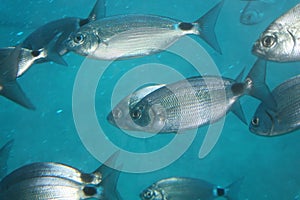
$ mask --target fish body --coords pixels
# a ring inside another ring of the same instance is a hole
[[[163,179],[153,184],[146,189],[139,195],[142,200],[181,200],[185,199],[192,200],[212,200],[219,197],[224,197],[233,200],[237,200],[237,196],[241,180],[238,181],[225,188],[218,186],[204,180],[191,178],[179,177],[170,177],[172,178]]]
[[[1,95],[13,101],[26,108],[34,110],[35,108],[34,106],[23,91],[19,85],[16,80],[19,69],[19,65],[18,63],[20,59],[20,55],[22,54],[22,49],[19,44],[19,46],[15,47],[10,54],[10,55],[2,59],[0,59],[0,95]]]
[[[52,21],[40,27],[33,32],[21,43],[21,47],[31,50],[35,52],[39,52],[39,54],[46,55],[36,59],[36,63],[47,62],[52,61],[63,65],[67,65],[62,56],[69,52],[68,51],[64,44],[69,35],[77,30],[83,25],[97,19],[101,18],[105,16],[105,0],[97,0],[95,5],[88,18],[83,19],[72,17],[65,18]]]
[[[15,170],[1,180],[0,185],[0,199],[3,200],[9,199],[20,200],[37,200],[52,199],[75,200],[80,200],[92,198],[102,200],[122,200],[116,188],[120,172],[112,168],[108,167],[104,164],[102,165],[92,173],[85,173],[73,167],[58,163],[46,162],[44,163],[32,163]],[[106,162],[106,164],[114,164],[116,156],[114,153]]]
[[[169,84],[149,94],[136,104],[130,111],[130,115],[135,123],[147,130],[145,131],[176,132],[179,130],[193,129],[206,124],[215,122],[224,116],[228,111],[232,105],[244,93],[241,90],[238,94],[234,94],[231,89],[235,80],[222,78],[215,76],[207,76],[205,77],[195,77],[185,80]]]
[[[7,163],[13,143],[14,143],[14,140],[13,139],[9,141],[2,147],[1,146],[0,153],[0,179],[2,179],[7,173]]]
[[[300,76],[296,76],[284,82],[275,88],[272,92],[274,98],[277,104],[277,108],[276,111],[268,109],[265,103],[261,103],[258,107],[253,117],[249,127],[251,132],[255,133],[259,135],[268,136],[275,136],[285,134],[296,130],[300,128]]]
[[[270,107],[274,106],[274,102],[268,88],[265,84],[265,74],[266,62],[262,60],[257,60],[245,80],[241,82],[242,72],[236,80],[215,76],[201,76],[195,77],[169,84],[154,91],[144,97],[130,109],[129,114],[136,126],[130,126],[132,122],[127,122],[126,126],[120,128],[129,128],[129,130],[151,132],[169,133],[171,132],[175,133],[203,126],[217,121],[226,115],[229,111],[233,111],[245,124],[246,122],[239,100],[243,95],[251,95],[261,100],[270,102]]]
[[[178,20],[160,16],[152,15],[133,14],[108,17],[94,21],[83,26],[75,33],[70,37],[66,44],[69,50],[73,51],[81,55],[97,59],[106,60],[125,59],[150,55],[164,50],[174,43],[181,37],[188,34],[194,34],[198,35],[208,42],[216,51],[221,52],[220,48],[216,39],[214,32],[214,26],[222,6],[222,2],[218,4],[202,17],[193,23],[186,23]]]
[[[300,59],[300,4],[297,5],[277,19],[270,24],[255,43],[252,48],[252,53],[264,59],[279,62],[286,62],[299,61]]]
[[[119,102],[107,116],[107,120],[112,124],[123,129],[131,129],[131,127],[136,127],[138,130],[139,126],[134,123],[131,119],[130,115],[129,114],[130,109],[134,107],[139,101],[147,95],[156,90],[164,86],[163,84],[159,85],[154,85],[141,88],[126,97]]]
[[[19,200],[39,200],[52,199],[75,200],[79,200],[92,198],[101,199],[97,196],[97,192],[93,195],[89,195],[84,193],[85,185],[70,180],[57,177],[34,177],[36,178],[27,179],[9,186],[6,190],[2,190],[0,194],[0,198],[4,200],[12,200],[10,199]]]

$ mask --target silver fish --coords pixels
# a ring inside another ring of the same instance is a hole
[[[248,25],[252,25],[257,24],[261,22],[271,15],[274,12],[282,8],[281,4],[282,6],[284,4],[284,0],[280,1],[276,0],[250,0],[246,1],[248,2],[244,9],[242,11],[240,17],[240,22],[243,24]]]
[[[202,38],[217,51],[221,53],[221,51],[214,33],[214,27],[223,3],[223,1],[219,3],[199,19],[192,23],[187,23],[174,19],[153,15],[132,14],[128,15],[120,15],[111,17],[107,17],[87,24],[79,29],[77,33],[73,34],[68,40],[66,44],[69,50],[73,51],[81,55],[90,57],[91,58],[107,60],[126,59],[136,57],[140,57],[156,53],[164,50],[170,46],[181,37],[188,34],[194,34],[199,36]]]
[[[100,166],[95,172],[88,174],[89,173],[84,173],[75,168],[65,165],[57,163],[33,163],[22,167],[14,171],[3,179],[0,183],[0,199],[3,200],[9,199],[20,200],[35,200],[56,199],[73,200],[78,199],[78,200],[94,198],[101,200],[111,199],[114,200],[122,200],[116,188],[116,186],[120,172],[114,169],[107,167],[104,165]],[[113,155],[109,160],[110,160],[115,156]]]
[[[139,195],[142,200],[212,200],[219,197],[223,197],[227,199],[234,200],[238,200],[238,194],[240,186],[242,179],[235,182],[224,188],[213,184],[209,182],[199,179],[180,177],[170,177],[172,178],[163,179],[153,184],[146,189]]]
[[[1,95],[17,103],[26,108],[34,110],[35,108],[34,106],[24,93],[19,85],[16,80],[19,69],[19,67],[18,63],[20,59],[20,55],[22,54],[22,49],[19,44],[19,46],[15,47],[9,56],[5,57],[5,58],[0,60],[0,95]]]
[[[137,126],[131,126],[129,130],[149,132],[159,132],[163,133],[178,132],[199,127],[210,123],[214,123],[226,115],[229,111],[233,111],[245,124],[246,122],[239,100],[243,95],[250,95],[264,101],[270,102],[270,106],[272,109],[276,106],[268,88],[265,84],[265,74],[266,62],[263,60],[257,60],[248,75],[245,81],[241,81],[242,77],[242,72],[236,80],[215,76],[192,77],[186,80],[176,82],[162,87],[147,95],[137,103],[134,107],[130,109],[130,115],[132,120]]]
[[[0,179],[4,177],[7,173],[7,160],[8,160],[11,149],[14,142],[13,138],[12,140],[8,141],[0,150]]]
[[[299,36],[300,26],[300,4],[297,5],[284,14],[269,25],[266,29],[260,36],[253,46],[252,53],[267,60],[279,62],[283,62],[300,61],[300,45],[299,40],[300,34]]]
[[[62,56],[69,52],[68,51],[64,44],[66,40],[72,32],[74,32],[80,28],[81,26],[97,19],[99,19],[105,16],[105,0],[97,0],[95,5],[88,18],[83,19],[72,17],[65,18],[53,21],[50,22],[42,26],[37,29],[32,33],[21,43],[21,47],[37,52],[44,53],[41,51],[46,51],[46,56],[37,60],[40,62],[45,62],[52,61],[63,65],[67,65]],[[49,45],[52,41],[54,45]]]
[[[253,117],[249,127],[251,132],[255,133],[259,135],[268,136],[275,136],[285,134],[296,130],[300,128],[300,76],[296,76],[284,82],[275,88],[272,92],[274,98],[277,104],[277,108],[275,111],[270,109],[263,103],[260,104],[255,113]]]
[[[134,107],[136,103],[137,103],[143,98],[147,95],[161,87],[166,86],[162,84],[160,85],[156,85],[144,87],[140,89],[129,95],[120,101],[107,116],[107,120],[112,124],[123,129],[130,129],[130,127],[134,127],[139,128],[139,126],[134,123],[131,119],[130,115],[129,114],[129,110]]]

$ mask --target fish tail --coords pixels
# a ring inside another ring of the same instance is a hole
[[[244,178],[245,177],[243,177],[239,179],[229,185],[225,188],[226,193],[225,193],[224,197],[229,200],[237,200],[239,199],[238,196],[241,184],[243,182]]]
[[[62,38],[63,38],[67,37],[63,34],[60,35],[53,38],[52,41],[48,44],[47,49],[48,49],[47,56],[47,61],[56,63],[61,65],[68,66],[68,65],[64,59],[63,59],[62,55],[60,55],[59,51],[61,47],[62,42]]]
[[[214,29],[215,29],[215,25],[224,2],[223,0],[215,6],[210,10],[203,16],[194,22],[194,23],[198,24],[198,31],[199,36],[205,40],[209,45],[219,53],[222,54],[221,49],[217,40]]]
[[[106,176],[100,184],[104,191],[104,198],[102,199],[109,199],[122,200],[122,198],[119,193],[117,189],[117,185],[119,176],[121,172],[115,169],[111,169],[111,173]]]
[[[265,80],[266,74],[266,69],[267,61],[259,58],[255,63],[247,76],[246,81],[246,85],[247,83],[249,88],[250,86],[249,95],[250,95],[266,103],[267,106],[272,110],[276,110],[277,105],[273,96],[269,88],[266,84]]]
[[[115,167],[116,162],[117,158],[118,157],[120,152],[118,151],[114,153],[102,164],[102,165],[93,172],[93,174],[101,174],[102,178],[105,179],[114,169],[110,167]]]
[[[26,108],[33,110],[35,110],[35,107],[27,97],[19,85],[16,81],[10,81],[12,82],[7,82],[1,85],[0,87],[2,87],[0,91],[0,94],[5,97]]]
[[[7,173],[7,161],[13,144],[14,140],[13,139],[9,141],[0,149],[0,181]]]

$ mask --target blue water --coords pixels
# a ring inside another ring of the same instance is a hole
[[[198,159],[198,152],[208,127],[200,128],[193,143],[183,156],[170,165],[160,170],[149,173],[121,173],[118,184],[118,188],[124,199],[138,199],[138,194],[145,188],[160,179],[172,176],[183,176],[203,179],[218,185],[226,186],[241,177],[245,177],[239,193],[240,199],[249,200],[290,200],[297,199],[300,194],[300,161],[299,157],[300,149],[299,143],[300,139],[299,131],[279,137],[269,138],[262,137],[252,134],[246,125],[240,122],[231,112],[227,117],[221,136],[212,151],[203,159]],[[0,99],[0,141],[2,145],[12,137],[15,141],[8,163],[9,172],[27,163],[45,161],[52,161],[65,163],[86,171],[94,171],[101,163],[90,154],[81,142],[76,130],[72,110],[72,95],[75,78],[84,58],[73,53],[69,53],[65,58],[70,66],[66,67],[51,63],[35,65],[23,76],[18,81],[28,96],[37,108],[36,112],[27,110],[2,97]],[[159,54],[143,58],[114,62],[107,68],[98,85],[95,102],[95,106],[99,122],[103,128],[109,140],[121,148],[135,152],[146,152],[158,149],[170,141],[174,137],[169,135],[157,135],[152,138],[143,139],[129,136],[120,130],[112,126],[104,119],[111,109],[111,99],[115,85],[120,78],[126,75],[129,70],[142,64],[159,63],[172,67],[187,77],[198,75],[191,65],[184,60],[167,52]],[[240,10],[247,4],[242,1],[225,1],[220,17],[216,26],[216,32],[223,54],[219,55],[199,38],[190,36],[205,48],[214,60],[223,76],[235,78],[245,66],[247,73],[256,59],[250,52],[252,44],[268,24],[279,15],[278,13],[259,24],[252,26],[246,26],[239,23]],[[86,17],[94,4],[94,0],[53,0],[49,1],[1,0],[0,10],[1,14],[0,46],[4,47],[14,45],[22,40],[37,27],[49,21],[68,16]],[[189,22],[197,19],[213,6],[218,1],[193,0],[189,1],[183,0],[154,0],[150,1],[142,0],[107,0],[107,15],[131,13],[146,13],[167,16]],[[267,84],[272,89],[285,80],[299,73],[299,63],[269,63],[267,71]],[[250,120],[257,106],[260,102],[246,95],[241,101],[248,121]],[[145,74],[139,73],[130,81],[134,82],[144,78]],[[120,93],[120,97],[124,97],[131,92],[125,90]],[[299,1],[290,1],[288,7],[295,5]],[[99,152],[105,151],[99,140]],[[158,74],[152,78],[157,78]]]

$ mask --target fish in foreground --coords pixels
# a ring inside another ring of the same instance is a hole
[[[36,63],[52,61],[64,65],[68,65],[62,57],[62,56],[69,52],[64,45],[66,39],[70,36],[71,33],[76,31],[82,26],[90,22],[104,17],[106,8],[105,7],[105,0],[97,0],[88,18],[84,19],[70,17],[52,21],[40,27],[33,32],[21,43],[21,47],[28,49],[33,51],[37,58],[35,59]],[[39,55],[44,55],[42,57]]]
[[[223,4],[223,0],[214,7],[203,16],[194,22],[190,23],[182,22],[178,20],[160,16],[139,14],[119,15],[105,18],[91,22],[81,27],[76,33],[72,34],[66,43],[67,49],[84,56],[92,58],[104,60],[127,59],[136,57],[140,57],[153,54],[165,50],[181,37],[188,34],[192,34],[200,36],[203,39],[213,48],[221,54],[221,50],[217,41],[214,31],[215,24]]]
[[[153,184],[146,189],[139,195],[142,200],[201,200],[212,200],[219,197],[223,197],[229,200],[238,200],[238,194],[240,187],[240,185],[243,179],[242,178],[224,188],[213,184],[209,182],[199,179],[180,177],[170,177],[172,178],[163,179]]]
[[[0,179],[2,179],[7,173],[7,163],[13,143],[14,143],[14,140],[13,139],[9,141],[2,147],[1,146],[0,153]]]
[[[1,180],[0,185],[0,199],[3,200],[9,199],[20,200],[44,200],[49,199],[80,200],[92,198],[102,200],[110,199],[111,200],[122,200],[116,188],[120,172],[114,169],[108,167],[104,164],[92,173],[85,173],[73,167],[62,164],[50,162],[45,162],[43,163],[33,163],[22,167],[14,171]],[[115,160],[115,154],[107,161]]]
[[[265,82],[266,61],[258,59],[249,73],[245,81],[241,81],[243,72],[240,74],[236,80],[215,76],[202,76],[194,77],[163,86],[149,93],[132,107],[128,108],[130,118],[126,116],[122,118],[123,121],[119,123],[113,123],[121,120],[119,119],[109,121],[120,128],[135,131],[169,133],[171,132],[176,133],[206,125],[217,121],[226,115],[229,111],[233,111],[245,124],[246,122],[239,100],[240,97],[246,94],[250,95],[263,101],[270,102],[269,105],[272,109],[276,106],[271,94]],[[123,109],[120,105],[112,110]],[[112,113],[112,115],[119,116],[116,114]]]
[[[300,4],[298,4],[287,12],[270,24],[255,43],[252,48],[252,53],[267,60],[279,62],[285,62],[300,61],[300,45],[299,40],[300,34]]]
[[[0,60],[0,95],[4,96],[5,97],[26,108],[34,110],[35,108],[34,106],[24,93],[19,85],[16,80],[19,69],[19,65],[18,64],[22,50],[22,49],[19,45],[12,50],[11,54],[3,59]]]
[[[274,12],[274,10],[279,12],[283,8],[286,1],[284,0],[245,0],[247,1],[247,5],[245,7],[242,11],[240,17],[240,22],[245,25],[254,25],[259,23],[270,17]]]
[[[275,136],[285,134],[296,130],[300,128],[300,76],[296,76],[284,82],[275,88],[272,92],[274,98],[277,104],[277,108],[275,111],[269,109],[265,103],[261,103],[258,107],[253,117],[249,126],[250,131],[259,135],[268,136]]]

